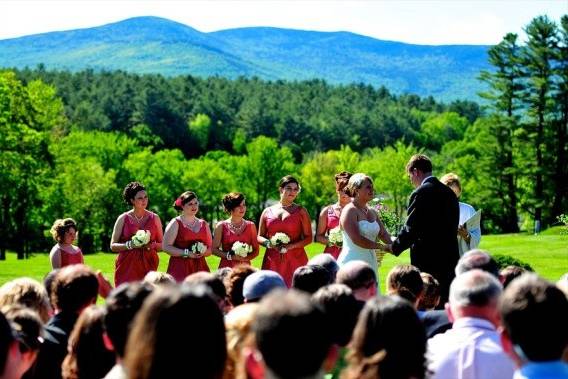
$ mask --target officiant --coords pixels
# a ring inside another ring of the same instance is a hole
[[[459,202],[459,224],[457,232],[458,243],[460,258],[467,251],[477,248],[480,242],[481,236],[480,217],[472,206],[466,203]],[[462,191],[460,179],[454,172],[443,175],[440,181],[451,189],[456,195],[459,201]]]

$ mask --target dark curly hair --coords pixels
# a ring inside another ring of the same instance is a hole
[[[351,176],[352,176],[352,173],[346,171],[342,171],[344,172],[337,173],[334,177],[336,184],[336,190],[338,191],[342,191],[347,185]]]
[[[291,183],[294,183],[298,185],[298,187],[300,187],[300,183],[299,182],[294,176],[290,175],[285,175],[279,182],[279,188],[283,188],[287,185]]]
[[[140,183],[135,181],[136,182],[131,182],[127,184],[123,191],[123,195],[122,193],[123,198],[127,205],[132,205],[132,201],[135,197],[136,194],[141,191],[145,191],[146,190],[143,184]]]
[[[245,199],[245,197],[242,193],[236,192],[232,192],[223,196],[222,202],[224,209],[227,213],[229,213],[234,209],[240,205]]]

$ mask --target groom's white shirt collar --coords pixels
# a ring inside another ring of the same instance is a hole
[[[427,180],[432,177],[433,177],[433,175],[429,175],[431,176],[427,176],[426,179],[425,177],[421,183],[422,186],[425,182]]]

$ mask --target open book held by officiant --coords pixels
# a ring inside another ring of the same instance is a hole
[[[470,217],[462,223],[460,219],[460,225],[467,230],[469,237],[469,241],[459,235],[458,234],[459,251],[461,256],[466,252],[477,247],[479,244],[481,236],[481,210],[478,210]],[[461,203],[460,204],[460,215],[461,213]]]

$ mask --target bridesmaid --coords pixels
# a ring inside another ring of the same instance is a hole
[[[250,265],[251,260],[258,256],[259,246],[257,239],[257,229],[253,222],[244,219],[246,211],[246,202],[243,193],[231,192],[223,197],[222,202],[224,209],[231,216],[227,219],[219,222],[215,229],[213,243],[213,254],[221,258],[219,269],[225,267],[233,267],[240,264]],[[252,247],[252,252],[247,255],[247,257],[243,257],[229,253],[233,245],[237,241],[245,243]]]
[[[170,221],[165,230],[163,248],[170,256],[167,273],[173,276],[177,282],[181,282],[190,274],[200,271],[204,271],[209,272],[209,268],[204,257],[211,256],[212,238],[208,223],[203,220],[196,217],[199,207],[199,202],[195,193],[190,191],[186,191],[177,198],[173,205],[176,210],[182,212],[181,215],[176,217]],[[200,242],[205,245],[206,249],[203,253],[193,252],[191,247]]]
[[[55,221],[50,231],[55,241],[57,242],[50,251],[50,260],[52,269],[56,269],[64,267],[68,265],[84,263],[83,255],[81,249],[73,244],[76,238],[77,232],[77,226],[75,221],[69,217],[65,219],[59,219]]]
[[[138,182],[130,182],[123,191],[123,197],[126,203],[132,206],[131,210],[120,215],[115,223],[111,240],[111,251],[120,253],[115,262],[115,274],[114,279],[116,287],[125,282],[141,281],[148,272],[157,270],[159,261],[157,251],[161,249],[163,234],[161,221],[158,215],[146,209],[148,205],[148,197],[144,186]],[[148,244],[138,248],[133,247],[129,242],[138,230],[149,230],[151,238]]]
[[[295,269],[306,264],[308,260],[304,247],[312,242],[311,222],[308,213],[305,208],[294,202],[300,190],[299,182],[292,176],[282,177],[279,184],[280,202],[265,209],[262,213],[259,224],[258,242],[267,247],[263,261],[262,268],[278,272],[284,279],[288,287],[290,287]],[[290,243],[277,247],[271,245],[270,238],[278,232],[285,233],[290,239]]]
[[[343,207],[351,202],[351,198],[343,191],[348,182],[352,174],[344,171],[335,175],[336,188],[336,192],[338,200],[337,203],[329,205],[323,208],[319,216],[318,226],[316,234],[316,241],[325,245],[324,253],[328,253],[337,259],[342,247],[329,244],[329,231],[339,226],[340,215]]]

